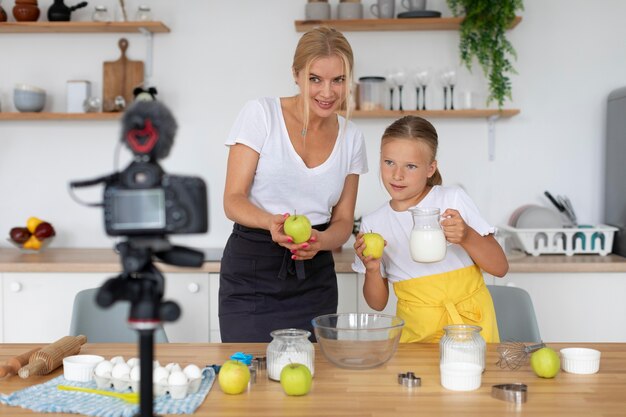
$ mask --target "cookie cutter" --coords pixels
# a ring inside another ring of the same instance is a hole
[[[522,383],[510,383],[508,384],[501,384],[492,386],[491,396],[497,399],[515,403],[516,404],[521,404],[527,401],[527,385]]]
[[[414,372],[408,372],[404,373],[399,373],[397,379],[399,384],[400,384],[406,387],[417,387],[421,386],[421,378],[416,376],[415,376]]]
[[[264,356],[257,356],[252,359],[252,364],[256,366],[257,371],[262,371],[266,370],[266,357]]]

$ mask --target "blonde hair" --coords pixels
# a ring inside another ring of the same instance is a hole
[[[353,54],[352,49],[349,43],[342,33],[332,28],[323,26],[312,29],[304,34],[299,41],[294,54],[292,69],[295,75],[303,71],[307,74],[310,70],[310,66],[315,59],[327,57],[336,56],[342,60],[344,68],[345,80],[345,90],[343,101],[345,104],[349,103],[351,95],[353,59]],[[303,113],[303,131],[307,130],[309,119],[309,82],[308,77],[305,77],[305,86],[301,86],[304,106]],[[350,106],[347,106],[346,120],[350,118]]]
[[[433,125],[425,119],[415,116],[406,116],[397,120],[385,129],[381,141],[383,144],[386,140],[401,139],[410,139],[414,140],[418,143],[425,145],[431,152],[430,164],[436,159],[438,144],[438,135]],[[427,186],[442,185],[442,177],[437,167],[434,173],[427,181]]]

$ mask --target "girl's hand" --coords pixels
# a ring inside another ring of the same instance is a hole
[[[379,271],[382,258],[375,259],[371,256],[364,256],[363,252],[366,247],[363,237],[364,233],[360,232],[356,235],[356,240],[353,246],[356,253],[363,263],[367,271]],[[385,240],[385,246],[388,244]]]
[[[441,223],[442,228],[447,241],[453,244],[462,244],[467,236],[469,228],[457,210],[451,209],[446,209],[442,216],[444,219]]]

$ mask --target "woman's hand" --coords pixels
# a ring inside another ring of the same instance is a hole
[[[467,237],[469,228],[457,210],[451,209],[446,209],[442,216],[444,219],[441,223],[442,228],[447,241],[453,244],[462,244]]]
[[[383,257],[376,259],[371,256],[364,256],[363,252],[366,247],[366,245],[363,237],[364,233],[360,232],[356,235],[356,240],[353,246],[357,255],[363,263],[367,271],[380,271],[380,263]],[[385,240],[385,247],[387,243]]]
[[[292,260],[307,260],[313,258],[321,248],[319,241],[320,232],[312,228],[311,236],[308,241],[298,244],[294,243],[292,238],[284,233],[284,222],[289,216],[289,212],[282,215],[277,214],[272,216],[270,220],[269,230],[273,241],[289,250],[292,254]]]

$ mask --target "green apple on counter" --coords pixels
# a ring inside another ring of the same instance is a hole
[[[240,394],[246,391],[251,375],[248,366],[242,362],[234,360],[227,360],[221,367],[218,376],[218,380],[220,387],[225,394]]]
[[[364,233],[363,237],[366,247],[363,251],[363,257],[372,256],[372,258],[377,259],[382,257],[385,244],[384,238],[380,234],[372,232]]]
[[[312,376],[310,370],[306,365],[298,363],[291,363],[284,366],[280,375],[280,383],[285,393],[291,396],[300,396],[305,395],[310,391],[312,383]]]
[[[530,359],[531,367],[537,376],[544,378],[552,378],[556,376],[560,369],[560,359],[557,353],[552,349],[548,347],[544,347],[532,353]]]
[[[303,243],[309,240],[311,233],[312,229],[310,221],[305,215],[300,215],[295,214],[288,216],[284,223],[284,228],[285,234],[289,235],[293,240],[295,244]]]

